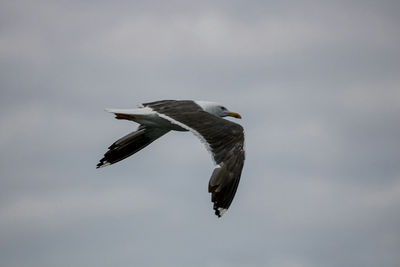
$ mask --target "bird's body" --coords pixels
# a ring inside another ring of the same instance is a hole
[[[157,139],[170,131],[190,131],[200,138],[212,155],[215,162],[218,166],[214,171],[210,179],[209,186],[209,192],[212,193],[212,202],[214,202],[214,208],[216,215],[220,217],[226,209],[228,209],[236,192],[244,162],[244,136],[243,129],[240,125],[224,119],[221,117],[229,116],[240,118],[239,114],[229,111],[224,107],[218,104],[212,102],[183,100],[164,100],[144,104],[136,109],[105,109],[107,111],[115,114],[117,119],[131,120],[140,124],[139,128],[135,131],[121,138],[112,144],[107,152],[96,167],[98,168],[110,165],[128,157],[142,149]]]

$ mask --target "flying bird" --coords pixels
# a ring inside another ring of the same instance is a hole
[[[241,119],[241,117],[238,113],[230,111],[222,105],[213,102],[203,101],[181,100],[163,100],[143,104],[135,109],[106,109],[106,111],[114,113],[117,119],[130,120],[140,124],[137,130],[115,141],[108,149],[104,156],[97,165],[97,168],[105,167],[120,161],[136,153],[154,141],[170,131],[189,131],[196,135],[205,145],[208,150],[212,155],[214,162],[217,166],[214,170],[209,181],[208,191],[211,193],[211,199],[215,213],[219,218],[228,209],[235,195],[239,182],[245,158],[244,145],[244,130],[240,125],[228,120],[222,118],[228,116]]]

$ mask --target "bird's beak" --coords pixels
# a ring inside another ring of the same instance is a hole
[[[235,112],[230,112],[226,115],[228,116],[235,117],[233,118],[241,119],[241,115]]]

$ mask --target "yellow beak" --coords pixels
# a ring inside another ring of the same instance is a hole
[[[241,119],[241,115],[235,112],[230,112],[226,115],[228,116],[235,117],[233,118]]]

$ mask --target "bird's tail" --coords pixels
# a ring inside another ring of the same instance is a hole
[[[97,169],[103,167],[113,164],[126,158],[130,156],[139,151],[154,141],[168,132],[169,130],[144,126],[145,125],[140,125],[137,130],[119,139],[110,146],[108,151],[104,155],[104,156],[97,165]]]

